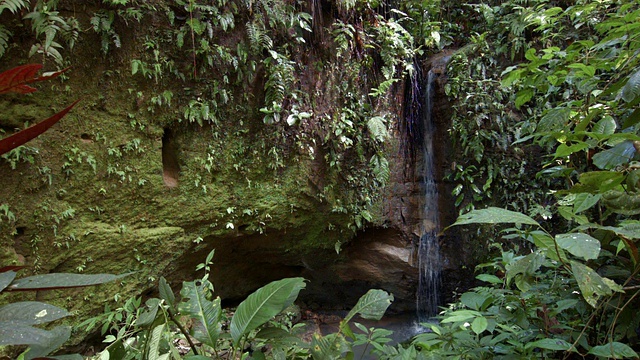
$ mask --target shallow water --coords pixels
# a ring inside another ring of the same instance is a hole
[[[369,328],[382,328],[393,331],[393,334],[388,337],[393,340],[387,344],[392,346],[409,340],[415,335],[426,332],[428,330],[418,324],[415,313],[408,313],[391,316],[386,316],[378,321],[367,320],[356,317],[351,322],[351,327],[354,332],[358,333],[361,331],[352,325],[355,321]],[[370,345],[367,349],[365,345],[361,345],[354,348],[355,359],[372,360],[378,359],[378,357],[370,353],[372,347]],[[320,325],[320,329],[323,335],[338,332],[339,322]]]

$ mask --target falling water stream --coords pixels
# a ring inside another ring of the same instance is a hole
[[[433,135],[434,127],[432,115],[434,91],[434,82],[438,75],[431,69],[427,74],[423,119],[424,123],[422,180],[424,189],[424,200],[421,231],[421,236],[418,249],[419,272],[419,280],[417,296],[417,316],[420,323],[425,322],[430,318],[436,315],[438,311],[441,267],[440,251],[437,236],[439,228],[438,193],[435,178]]]

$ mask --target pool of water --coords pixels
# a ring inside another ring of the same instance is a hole
[[[387,345],[395,345],[409,340],[415,335],[429,331],[417,323],[415,313],[409,314],[402,314],[391,316],[386,316],[378,321],[367,320],[356,317],[351,322],[351,327],[354,332],[361,332],[352,324],[355,322],[362,324],[368,328],[383,328],[394,332],[388,337],[393,340]],[[371,346],[362,345],[354,348],[355,359],[372,360],[378,359],[375,355],[370,354]],[[320,329],[323,335],[333,333],[338,331],[339,323],[340,322],[321,324]]]

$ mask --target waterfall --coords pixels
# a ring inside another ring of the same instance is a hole
[[[434,125],[432,115],[434,91],[434,82],[438,75],[431,70],[428,72],[424,99],[423,126],[424,131],[423,138],[423,157],[422,178],[424,190],[424,202],[422,218],[421,235],[418,249],[419,279],[417,298],[417,313],[419,322],[424,322],[437,314],[440,296],[439,292],[441,280],[440,278],[441,268],[440,250],[437,236],[439,228],[438,193],[435,178],[433,143]]]

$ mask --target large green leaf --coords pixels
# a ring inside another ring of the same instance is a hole
[[[484,311],[487,307],[487,306],[491,304],[493,299],[490,295],[486,294],[481,294],[473,291],[469,291],[462,294],[460,300],[463,304],[471,309],[479,311]]]
[[[557,107],[549,110],[540,120],[537,126],[537,132],[541,133],[548,132],[561,131],[567,123],[571,113],[571,109],[567,107]]]
[[[46,338],[44,341],[32,344],[29,351],[25,354],[25,360],[27,360],[44,357],[58,349],[70,338],[71,334],[71,326],[59,326],[49,331],[50,337]]]
[[[193,329],[193,337],[205,344],[214,347],[221,332],[221,327],[220,320],[222,312],[219,296],[212,301],[207,299],[207,294],[203,284],[196,284],[196,282],[183,282],[183,287],[181,291],[182,301],[178,306],[181,314],[186,315],[194,320]]]
[[[628,103],[634,101],[640,94],[640,69],[636,70],[629,78],[627,82],[621,90],[620,94],[623,100]]]
[[[16,275],[17,274],[13,271],[6,271],[8,272],[4,272],[0,273],[0,292],[10,285],[13,280],[15,279]]]
[[[517,260],[506,265],[507,282],[509,282],[517,275],[524,275],[528,276],[531,275],[541,267],[544,262],[545,256],[539,251],[535,251],[537,252],[532,253]]]
[[[605,206],[610,210],[616,213],[630,216],[640,214],[640,194],[625,191],[611,190],[603,194],[602,201]]]
[[[529,234],[537,248],[543,252],[545,256],[553,260],[558,261],[562,259],[563,261],[567,259],[566,255],[562,249],[558,247],[554,239],[545,233],[541,231],[534,231]]]
[[[614,291],[621,292],[623,288],[611,280],[602,277],[591,268],[583,264],[571,260],[571,265],[572,271],[582,294],[586,302],[595,308],[601,296],[608,296],[612,295]]]
[[[55,337],[51,332],[43,329],[41,329],[27,325],[17,324],[14,322],[10,322],[0,321],[0,346],[5,345],[29,345],[42,343],[46,343]]]
[[[259,289],[247,297],[238,307],[231,321],[230,328],[231,336],[235,345],[238,345],[241,338],[282,311],[294,302],[300,292],[306,285],[303,278],[288,278],[272,282]]]
[[[151,337],[148,344],[148,360],[158,360],[161,358],[160,349],[161,341],[164,330],[166,323],[161,323],[163,324],[158,325],[152,330]]]
[[[516,223],[540,226],[539,223],[530,217],[524,214],[500,208],[490,207],[489,208],[477,210],[473,210],[465,214],[459,216],[455,223],[451,226],[470,224],[486,224],[509,223]]]
[[[601,199],[601,194],[594,195],[587,193],[580,193],[575,195],[574,205],[574,213],[579,213],[583,211],[587,210],[595,205]]]
[[[47,323],[71,315],[66,310],[49,304],[31,301],[12,303],[0,307],[0,322],[7,323],[11,323],[25,325],[34,325]]]
[[[80,274],[58,273],[38,275],[22,278],[14,281],[7,289],[13,291],[23,291],[46,290],[66,288],[83,287],[101,284],[120,279],[133,273],[128,273],[120,275],[104,274]]]
[[[565,340],[561,339],[557,339],[545,338],[526,344],[525,348],[528,349],[534,348],[538,348],[557,351],[567,351],[571,348],[571,344]]]
[[[636,150],[632,141],[624,141],[609,149],[600,152],[592,156],[593,164],[599,168],[604,170],[608,170],[620,165],[626,164],[634,157]]]
[[[568,233],[566,234],[558,234],[555,238],[559,247],[567,251],[573,255],[587,260],[596,259],[600,252],[600,242],[596,239],[587,234],[581,233]]]
[[[175,296],[172,289],[171,288],[164,277],[161,277],[159,281],[159,292],[160,298],[166,301],[167,305],[171,308],[173,308],[175,303]]]
[[[579,184],[575,185],[571,190],[572,193],[581,193],[585,192],[590,193],[603,193],[613,189],[620,185],[624,180],[625,177],[623,173],[612,171],[590,171],[580,175],[579,180]]]
[[[380,320],[394,299],[393,295],[378,289],[372,289],[360,298],[356,304],[343,320],[344,323],[349,322],[358,313],[362,318],[370,320]]]
[[[462,322],[466,322],[477,317],[482,316],[480,312],[472,310],[458,310],[446,313],[445,317],[441,321],[441,323],[449,323]]]
[[[602,357],[618,359],[629,358],[638,358],[638,354],[631,348],[627,345],[619,342],[611,342],[611,343],[599,346],[595,346],[589,350],[589,354]]]

